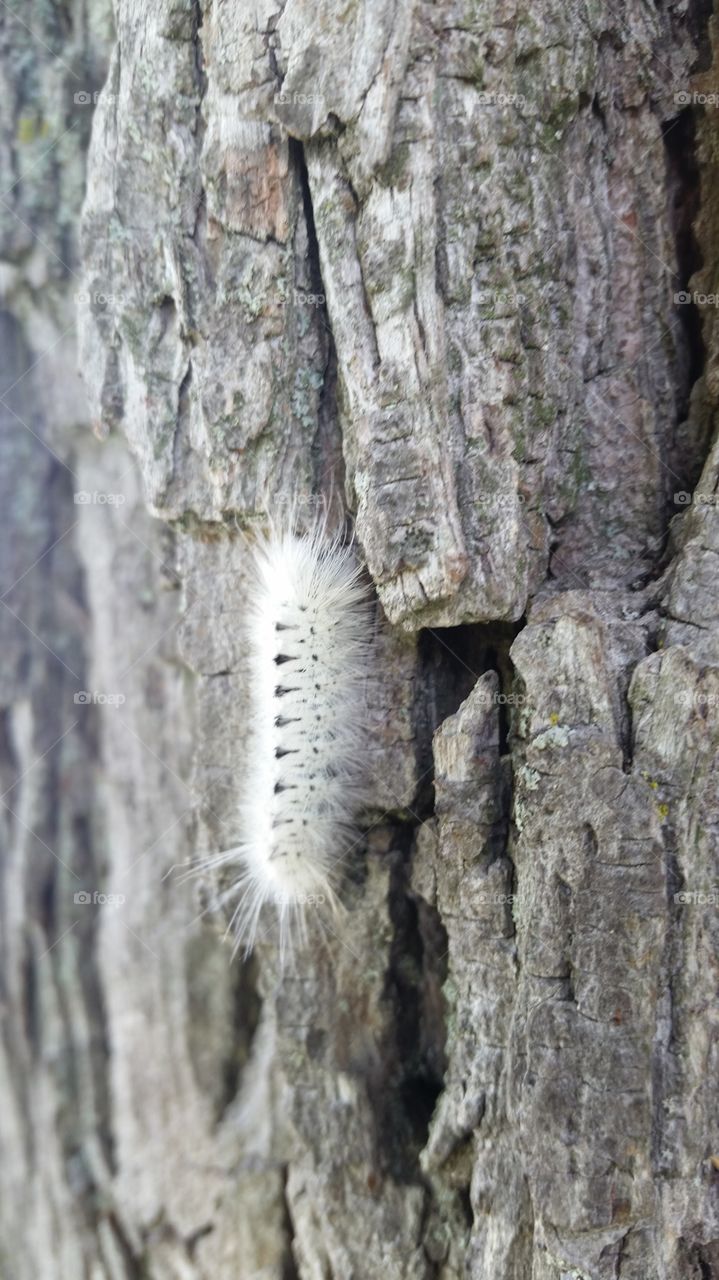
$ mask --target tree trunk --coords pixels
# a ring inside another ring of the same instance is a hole
[[[2,543],[2,961],[0,1277],[13,1280],[719,1280],[718,942],[719,456],[714,422],[719,395],[717,103],[710,10],[703,4],[414,5],[383,0],[290,0],[277,10],[214,0],[116,0],[113,21],[103,0],[4,9],[3,242]],[[316,936],[283,978],[271,933],[248,962],[232,962],[207,886],[183,882],[173,870],[237,842],[246,741],[245,542],[237,530],[290,496],[324,495],[338,520],[349,511],[378,601],[369,696],[373,726],[360,849],[342,893],[350,911],[338,935]],[[85,398],[75,377],[75,301]]]

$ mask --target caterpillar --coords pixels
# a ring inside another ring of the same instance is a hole
[[[241,947],[247,955],[256,943],[269,908],[274,911],[279,928],[280,965],[298,942],[306,942],[308,913],[316,907],[323,916],[341,910],[337,891],[341,867],[351,839],[352,821],[361,797],[365,732],[364,697],[370,645],[370,607],[353,547],[343,544],[341,533],[328,538],[325,518],[316,518],[307,534],[296,533],[292,517],[284,527],[271,524],[252,546],[251,596],[247,610],[250,713],[248,723],[247,763],[240,805],[242,840],[237,847],[208,859],[204,865],[228,867],[232,881],[219,900],[235,904],[227,929],[234,934],[233,956]]]

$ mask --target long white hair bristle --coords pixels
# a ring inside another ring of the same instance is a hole
[[[343,542],[341,534],[328,537],[325,518],[315,518],[308,533],[296,533],[292,517],[283,525],[271,523],[252,545],[252,588],[247,613],[249,655],[250,711],[246,767],[241,789],[241,844],[206,860],[203,867],[225,867],[230,882],[219,901],[234,906],[228,928],[234,936],[234,948],[251,951],[259,937],[277,931],[281,963],[306,936],[310,913],[316,912],[320,922],[339,911],[338,887],[342,862],[352,838],[352,820],[361,799],[365,727],[365,682],[368,664],[370,613],[366,589],[354,549]]]

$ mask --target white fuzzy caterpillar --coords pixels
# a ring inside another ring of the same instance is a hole
[[[364,732],[364,694],[370,623],[366,592],[352,548],[326,536],[325,521],[319,520],[308,535],[272,527],[253,547],[254,584],[248,611],[249,669],[251,708],[246,776],[241,805],[243,843],[204,864],[237,869],[237,877],[221,898],[235,904],[229,928],[235,934],[235,949],[252,950],[268,908],[276,909],[281,960],[298,936],[304,940],[308,906],[338,911],[337,876],[351,831],[351,821],[360,799]]]

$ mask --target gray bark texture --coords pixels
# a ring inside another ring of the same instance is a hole
[[[711,9],[703,0],[525,0],[255,0],[34,0],[1,4],[3,116],[0,129],[1,432],[0,914],[0,1280],[719,1280],[719,443],[719,84]],[[279,512],[290,497],[325,496],[337,521],[348,514],[377,597],[367,787],[341,931],[318,933],[282,978],[271,932],[250,960],[231,963],[210,881],[184,882],[177,870],[240,839],[238,800],[247,751],[246,526],[266,507]]]

